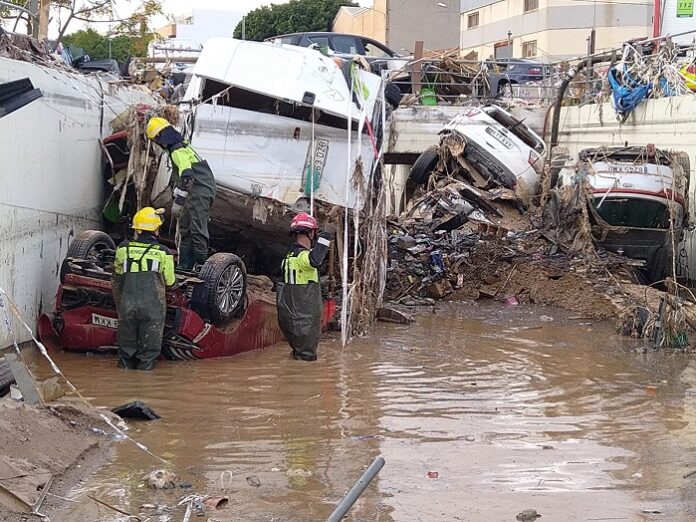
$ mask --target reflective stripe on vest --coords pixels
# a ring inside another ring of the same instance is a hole
[[[123,273],[155,272],[159,272],[160,262],[158,258],[162,252],[159,245],[155,244],[148,244],[133,242],[126,245],[126,256],[123,262]],[[137,250],[134,252],[130,251],[133,246]],[[142,248],[142,253],[139,252]]]
[[[282,266],[284,277],[284,282],[288,284],[306,285],[312,282],[319,282],[319,277],[318,270],[310,265],[309,260],[309,251],[305,250],[298,253],[294,252],[289,252],[283,262]]]

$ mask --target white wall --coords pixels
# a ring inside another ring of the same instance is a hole
[[[662,28],[661,32],[662,36],[681,33],[696,30],[696,16],[677,18],[677,5],[680,0],[665,0],[663,12]],[[687,44],[692,42],[696,36],[696,32],[691,34],[675,38],[676,42]]]
[[[193,12],[193,24],[177,24],[177,38],[187,39],[191,39],[203,44],[209,39],[215,37],[232,37],[235,28],[242,19],[244,13],[240,11],[225,11],[203,10],[194,9]]]
[[[104,198],[104,182],[101,172],[99,138],[111,134],[109,122],[127,107],[123,100],[144,101],[148,99],[141,91],[128,91],[104,84],[80,74],[70,74],[0,57],[0,83],[29,77],[43,93],[43,97],[0,119],[0,187],[0,285],[17,305],[27,323],[34,327],[40,311],[51,311],[58,283],[58,272],[70,242],[80,230],[100,227],[100,211]],[[12,342],[0,312],[0,349]],[[14,319],[13,328],[20,341],[29,340],[26,333]],[[106,92],[103,112],[101,105],[101,88]]]

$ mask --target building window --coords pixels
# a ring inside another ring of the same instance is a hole
[[[539,0],[524,0],[524,11],[525,13],[537,10],[539,7]]]
[[[477,11],[476,13],[470,14],[468,15],[467,26],[468,29],[478,27],[479,25],[479,14]]]
[[[522,46],[522,52],[523,58],[535,58],[537,55],[537,41],[532,41],[528,42],[524,42]]]

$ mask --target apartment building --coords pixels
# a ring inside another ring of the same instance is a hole
[[[335,32],[362,35],[384,43],[398,53],[413,52],[415,41],[422,40],[426,49],[433,50],[453,49],[459,47],[460,15],[460,0],[445,0],[441,1],[429,0],[374,0],[373,7],[341,7],[331,28]]]
[[[595,50],[615,47],[633,38],[651,36],[653,3],[648,0],[542,0],[462,0],[461,29],[460,45],[463,53],[474,52],[479,59],[516,57],[548,61],[560,60],[587,54],[590,35],[595,28]]]

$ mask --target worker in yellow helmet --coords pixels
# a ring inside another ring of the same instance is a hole
[[[137,233],[136,240],[123,242],[116,250],[114,265],[114,294],[117,305],[119,320],[118,328],[119,368],[149,371],[153,369],[161,351],[166,308],[165,286],[172,286],[175,281],[174,263],[173,257],[167,248],[158,242],[158,236],[164,210],[146,207],[136,213],[133,219],[132,227]]]
[[[147,123],[146,133],[149,138],[168,152],[173,168],[175,187],[173,192],[174,200],[172,208],[172,216],[179,219],[179,231],[181,239],[179,247],[179,270],[191,270],[195,264],[204,264],[207,258],[209,237],[208,228],[210,209],[215,196],[216,188],[214,176],[209,166],[185,140],[182,136],[165,118],[153,117]]]

